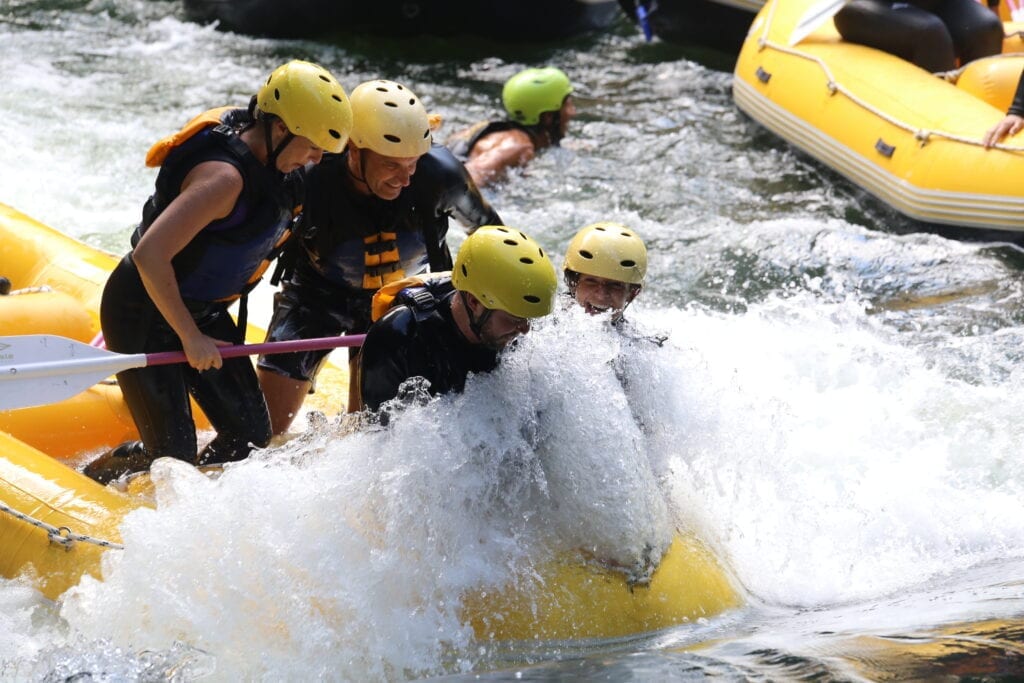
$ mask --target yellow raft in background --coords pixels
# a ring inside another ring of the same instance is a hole
[[[100,557],[120,540],[118,529],[125,515],[149,501],[145,481],[129,487],[130,495],[99,485],[57,459],[112,446],[137,434],[116,385],[108,382],[54,405],[0,412],[0,577],[28,576],[44,595],[54,600],[86,574],[101,578]],[[464,617],[480,640],[521,640],[619,637],[664,628],[717,614],[742,603],[738,593],[714,555],[693,536],[678,536],[648,585],[629,587],[623,573],[591,565],[574,556],[538,568],[536,576],[523,586],[486,589],[465,598]],[[102,287],[116,259],[57,232],[0,203],[0,275],[10,278],[15,289],[47,287],[53,290],[0,297],[0,334],[55,333],[88,343],[99,331],[98,310]],[[320,385],[322,400],[327,386],[339,408],[347,385],[344,368],[333,367]],[[262,341],[262,331],[250,330],[250,341]]]
[[[1024,230],[1024,196],[1019,187],[1024,174],[1024,134],[1007,140],[997,149],[985,150],[981,143],[984,133],[1003,117],[1024,64],[1022,49],[1018,24],[1005,24],[1004,56],[979,60],[947,78],[929,73],[893,55],[859,45],[842,42],[831,20],[792,48],[788,39],[797,21],[816,0],[769,0],[754,19],[734,71],[733,96],[739,108],[760,124],[909,217],[934,224],[1017,231]]]

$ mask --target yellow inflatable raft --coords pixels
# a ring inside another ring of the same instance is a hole
[[[942,78],[887,53],[841,41],[831,19],[795,46],[788,45],[794,26],[815,0],[769,0],[754,19],[736,64],[732,94],[739,108],[766,128],[913,219],[936,224],[1017,231],[1024,230],[1024,197],[1019,188],[1024,172],[1024,134],[1004,141],[998,148],[985,150],[981,143],[984,133],[1003,117],[1024,64],[1018,24],[1007,24],[1003,56],[980,60]]]
[[[126,514],[151,500],[145,480],[130,487],[127,494],[97,484],[57,459],[112,445],[134,435],[134,428],[115,384],[101,384],[68,401],[49,406],[0,412],[0,577],[28,577],[48,598],[56,598],[87,574],[101,578],[101,553],[118,552],[119,526]],[[689,535],[679,535],[647,585],[628,586],[623,573],[599,567],[573,556],[545,565],[524,585],[488,587],[465,597],[463,616],[480,640],[520,640],[618,637],[663,628],[714,615],[741,604],[740,596],[718,561],[701,542]],[[0,205],[0,275],[10,278],[16,290],[46,286],[52,291],[34,291],[0,297],[0,328],[3,334],[38,333],[59,334],[87,342],[98,332],[97,309],[104,281],[117,260],[58,233],[6,206]],[[344,369],[335,368],[329,385],[335,396],[345,396]]]

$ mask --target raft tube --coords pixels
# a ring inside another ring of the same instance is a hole
[[[1019,186],[1024,170],[1024,134],[1006,140],[995,150],[982,147],[982,135],[1005,116],[1005,105],[1013,90],[994,93],[996,77],[983,76],[986,69],[1005,70],[1000,90],[1017,81],[1005,75],[1015,70],[1019,77],[1021,65],[1017,58],[999,57],[982,60],[944,79],[886,52],[841,41],[831,19],[794,47],[789,46],[789,37],[798,20],[816,0],[770,0],[755,18],[738,59],[734,73],[733,96],[738,107],[761,125],[910,218],[929,224],[1007,231],[1024,231],[1024,199]],[[1020,25],[1005,24],[1004,56],[1021,52]]]
[[[217,22],[220,29],[246,34],[280,38],[320,38],[331,35],[368,33],[390,37],[437,36],[467,35],[510,42],[529,42],[557,40],[608,27],[618,15],[617,0],[474,0],[398,0],[378,2],[359,2],[335,0],[293,0],[287,3],[276,0],[184,0],[185,15],[192,21],[203,23]]]

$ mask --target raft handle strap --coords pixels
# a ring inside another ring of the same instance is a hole
[[[74,533],[67,527],[56,527],[18,511],[0,502],[0,512],[5,512],[20,520],[38,528],[45,530],[50,543],[62,546],[68,551],[72,549],[75,542],[89,543],[106,548],[124,549],[123,545],[110,541]]]

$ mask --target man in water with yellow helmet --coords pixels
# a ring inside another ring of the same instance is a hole
[[[376,410],[385,402],[397,396],[404,381],[420,376],[429,382],[429,393],[433,395],[462,391],[469,373],[488,372],[496,367],[499,355],[515,338],[529,331],[531,320],[548,315],[553,308],[557,282],[553,265],[543,249],[530,237],[518,230],[505,226],[483,226],[468,237],[459,249],[451,274],[401,291],[388,311],[370,327],[362,350],[360,376],[361,396],[365,408]]]
[[[429,116],[423,104],[407,87],[391,81],[374,79],[355,87],[350,96],[354,123],[346,152],[328,157],[309,174],[299,236],[285,270],[268,331],[268,342],[365,332],[370,323],[371,298],[378,288],[423,271],[449,271],[453,262],[445,240],[450,216],[469,228],[503,221],[481,196],[460,162],[445,148],[432,144]],[[257,369],[268,405],[275,435],[288,429],[310,389],[327,351],[261,356]],[[359,408],[355,382],[350,382],[349,410]],[[355,353],[350,353],[350,365],[354,368]]]
[[[576,112],[572,97],[573,87],[567,75],[555,67],[526,69],[516,74],[505,83],[502,94],[503,103],[509,118],[503,121],[481,122],[453,136],[446,142],[457,156],[465,160],[466,167],[478,187],[502,178],[508,168],[525,165],[536,155],[537,151],[550,146],[558,146]]]

